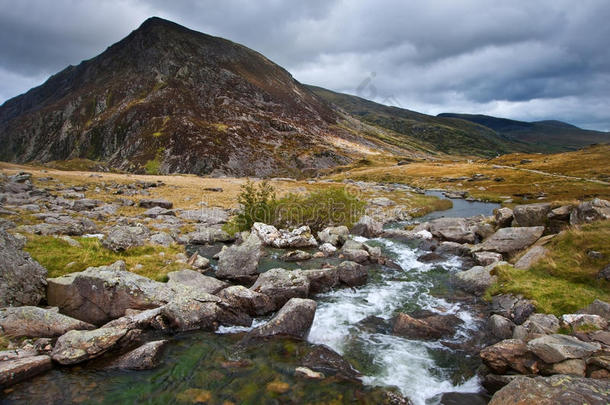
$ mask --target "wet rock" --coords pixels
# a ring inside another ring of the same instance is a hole
[[[453,278],[456,285],[463,290],[476,295],[482,295],[488,287],[489,288],[494,282],[498,278],[490,273],[497,265],[502,264],[501,263],[495,263],[486,267],[476,266],[468,270],[459,272],[454,275]]]
[[[213,277],[206,276],[196,271],[186,269],[168,273],[168,281],[167,285],[171,288],[179,284],[183,286],[190,286],[202,292],[210,294],[215,294],[221,290],[229,286],[229,284]]]
[[[513,336],[513,330],[515,327],[514,323],[508,319],[500,315],[494,314],[489,319],[489,327],[492,334],[495,337],[502,340],[509,339]]]
[[[288,252],[280,257],[281,260],[288,262],[294,262],[310,260],[312,256],[311,255],[310,253],[301,250],[298,250],[294,251]]]
[[[480,356],[484,363],[495,373],[500,374],[504,374],[509,370],[513,370],[523,374],[537,373],[539,369],[539,365],[536,359],[528,349],[527,345],[523,341],[514,339],[507,339],[487,347],[480,351]]]
[[[519,205],[513,209],[513,215],[517,226],[522,227],[544,226],[547,221],[547,216],[551,210],[551,205],[548,203],[537,203],[533,204]]]
[[[455,332],[455,328],[460,324],[464,322],[454,315],[443,315],[433,314],[420,318],[416,318],[404,313],[399,313],[394,322],[393,329],[393,334],[411,339],[432,340],[436,340],[445,337],[452,336]]]
[[[596,298],[590,305],[583,309],[578,311],[578,313],[582,313],[589,314],[598,315],[602,317],[608,321],[610,321],[610,304],[606,302],[602,301]]]
[[[528,342],[527,348],[547,363],[557,363],[568,359],[581,358],[587,357],[601,349],[600,343],[588,343],[571,336],[556,334],[552,334],[537,338]]]
[[[602,330],[608,328],[608,321],[602,317],[598,315],[586,314],[565,314],[561,316],[562,325],[570,328],[574,331],[577,331],[581,329],[597,329]]]
[[[502,256],[500,253],[483,251],[481,252],[477,252],[473,253],[473,257],[476,263],[481,266],[487,266],[492,265],[501,261],[502,261]]]
[[[434,236],[439,238],[442,240],[450,241],[460,243],[475,243],[475,235],[468,225],[467,221],[463,218],[439,218],[429,222],[430,231]]]
[[[295,376],[304,378],[317,380],[324,379],[325,377],[323,373],[317,372],[314,371],[306,367],[297,367],[295,370]]]
[[[488,396],[482,394],[472,393],[451,392],[447,393],[443,393],[440,399],[440,405],[487,405],[489,400]]]
[[[610,386],[610,381],[574,377],[562,375],[555,376],[530,378],[522,377],[516,378],[503,388],[494,394],[489,405],[503,405],[526,404],[546,405],[569,404],[606,405]]]
[[[279,248],[293,248],[316,247],[319,245],[313,236],[309,227],[307,226],[303,226],[292,231],[283,230],[279,230],[273,226],[257,222],[252,227],[252,233],[258,236],[264,245]]]
[[[427,253],[422,255],[417,258],[417,261],[424,263],[437,263],[442,261],[446,259],[445,258],[439,254],[435,252],[433,252]]]
[[[243,286],[231,286],[224,289],[217,294],[228,305],[238,311],[244,312],[251,316],[261,316],[273,311],[275,306],[270,297],[265,294],[256,292]]]
[[[275,268],[262,273],[251,288],[251,290],[264,294],[270,297],[276,309],[282,307],[290,298],[306,298],[309,293],[309,281],[300,271],[290,271],[279,268]]]
[[[20,242],[11,235],[0,229],[0,307],[10,306],[33,305],[37,305],[45,296],[47,270],[37,262],[28,254],[20,250],[21,246]]]
[[[355,262],[351,261],[345,261],[340,263],[337,267],[337,273],[339,281],[351,287],[362,285],[366,284],[368,277],[368,270],[363,266]]]
[[[336,247],[342,246],[348,238],[349,234],[349,229],[345,226],[339,226],[337,227],[329,227],[325,228],[317,234],[319,240],[324,243],[328,243]]]
[[[573,209],[570,215],[570,225],[576,225],[599,220],[610,219],[610,202],[606,200],[596,198],[591,201],[581,203]]]
[[[219,255],[218,267],[216,271],[216,277],[223,278],[234,280],[240,282],[251,282],[258,277],[258,265],[262,252],[262,244],[260,239],[252,232],[241,244],[233,245],[222,250]]]
[[[49,305],[59,307],[60,312],[80,320],[97,325],[102,324],[124,315],[126,309],[148,309],[160,306],[169,301],[172,295],[166,285],[132,273],[125,270],[125,262],[119,261],[109,266],[91,267],[82,272],[72,273],[61,277],[48,279],[47,298]]]
[[[535,227],[501,228],[495,233],[483,242],[475,247],[474,251],[492,251],[508,255],[511,255],[531,245],[542,236],[545,227],[539,226]]]
[[[351,364],[340,355],[326,346],[320,345],[315,348],[302,359],[302,365],[316,371],[322,372],[328,375],[336,375],[353,380],[358,379],[361,374],[353,368]]]
[[[535,264],[543,258],[548,254],[548,249],[542,246],[532,246],[513,266],[518,269],[526,270]]]
[[[319,269],[301,270],[301,272],[308,280],[310,285],[309,292],[311,294],[315,294],[329,291],[339,283],[339,277],[338,272],[336,268],[323,268]]]
[[[173,207],[173,203],[169,201],[162,199],[143,199],[138,202],[139,207],[144,208],[149,208],[158,207],[166,209],[170,209]]]
[[[9,307],[0,309],[0,329],[3,333],[12,337],[58,337],[70,330],[87,330],[96,328],[92,325],[59,313],[55,311],[31,306],[24,306],[22,307]]]
[[[79,363],[99,356],[118,345],[121,339],[128,336],[128,330],[120,328],[101,328],[88,331],[80,331],[72,330],[63,335],[58,339],[54,348],[51,354],[53,360],[63,365],[69,365]]]
[[[161,363],[163,350],[165,346],[170,342],[166,340],[161,340],[157,341],[149,342],[141,346],[122,355],[113,361],[107,368],[116,368],[130,370],[147,370],[156,368]]]
[[[309,299],[291,298],[271,320],[265,324],[254,329],[248,333],[249,337],[289,336],[304,339],[309,332],[315,315],[316,307],[316,302]]]
[[[119,225],[110,228],[102,241],[102,245],[108,249],[117,252],[124,251],[132,247],[142,246],[149,237],[151,232],[144,225],[130,226],[125,226]]]
[[[497,225],[500,228],[509,227],[513,219],[513,212],[510,208],[505,207],[494,210],[494,218]]]
[[[22,381],[26,380],[51,369],[52,365],[51,358],[46,355],[41,355],[37,356],[32,356],[5,361],[0,361],[0,388],[4,388]]]
[[[364,214],[352,228],[351,231],[352,234],[366,237],[373,238],[381,235],[383,231],[383,227],[381,223]]]
[[[500,375],[491,373],[490,374],[486,374],[483,378],[482,382],[482,386],[491,394],[495,393],[502,388],[507,385],[513,380],[522,376],[515,374],[504,375]]]

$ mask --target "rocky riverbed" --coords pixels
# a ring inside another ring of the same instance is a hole
[[[164,184],[105,185],[118,198],[112,203],[85,198],[84,189],[55,187],[52,191],[34,186],[26,172],[2,180],[0,327],[11,348],[0,353],[0,382],[6,403],[125,402],[144,401],[206,403],[297,403],[323,401],[358,401],[362,403],[485,403],[497,389],[491,403],[499,404],[529,398],[558,398],[568,392],[571,399],[604,404],[610,391],[608,322],[610,313],[608,304],[597,300],[578,314],[554,315],[536,313],[535,304],[518,296],[497,296],[488,304],[479,297],[495,280],[494,268],[508,261],[525,270],[545,254],[544,243],[567,226],[610,218],[610,203],[597,199],[573,207],[538,204],[496,209],[493,216],[434,218],[408,229],[388,228],[370,216],[363,216],[353,228],[329,227],[315,234],[306,226],[286,231],[258,222],[247,232],[231,236],[220,228],[233,212],[214,208],[175,210],[172,201],[150,198],[147,190]],[[52,235],[70,244],[79,242],[71,237],[82,235],[99,238],[105,250],[118,253],[143,245],[186,245],[186,253],[167,259],[184,267],[167,274],[167,280],[158,281],[136,274],[122,260],[54,277],[22,250],[28,235]],[[36,221],[18,226],[10,217],[26,209]],[[134,216],[117,216],[118,207],[136,204]]]

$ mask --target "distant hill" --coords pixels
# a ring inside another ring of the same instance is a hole
[[[578,149],[593,144],[610,142],[610,133],[582,129],[567,123],[553,120],[532,122],[526,122],[494,117],[493,116],[449,113],[442,113],[437,117],[461,119],[484,126],[513,141],[526,144],[529,150],[539,152],[557,152]]]
[[[420,142],[435,150],[450,154],[487,156],[527,150],[527,146],[502,135],[489,127],[461,119],[446,117],[436,117],[401,108],[388,106],[371,101],[355,96],[335,92],[315,86],[307,86],[317,95],[348,113],[357,117],[365,122],[385,128],[400,134],[399,141],[405,144],[413,142]]]

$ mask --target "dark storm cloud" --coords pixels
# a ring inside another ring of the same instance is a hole
[[[465,0],[461,1],[432,0],[412,1],[319,0],[302,2],[271,0],[181,1],[143,0],[69,1],[0,1],[0,101],[24,91],[64,67],[95,55],[139,25],[147,16],[158,15],[195,29],[242,43],[264,54],[287,69],[300,81],[375,99],[379,101],[434,114],[445,111],[484,113],[526,120],[561,119],[592,128],[610,130],[610,49],[606,44],[610,34],[610,7],[606,0],[583,0],[577,3],[562,0],[508,1]]]

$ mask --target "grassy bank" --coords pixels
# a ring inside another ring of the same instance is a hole
[[[549,255],[528,270],[520,270],[508,267],[497,269],[498,281],[485,293],[488,300],[493,295],[504,293],[521,294],[525,297],[536,301],[538,311],[558,315],[574,312],[586,306],[596,299],[610,302],[610,282],[596,278],[599,271],[607,264],[610,257],[610,221],[600,221],[577,228],[573,228],[559,235],[550,241],[546,246],[549,250]],[[586,253],[593,250],[602,253],[602,258],[592,257]]]

